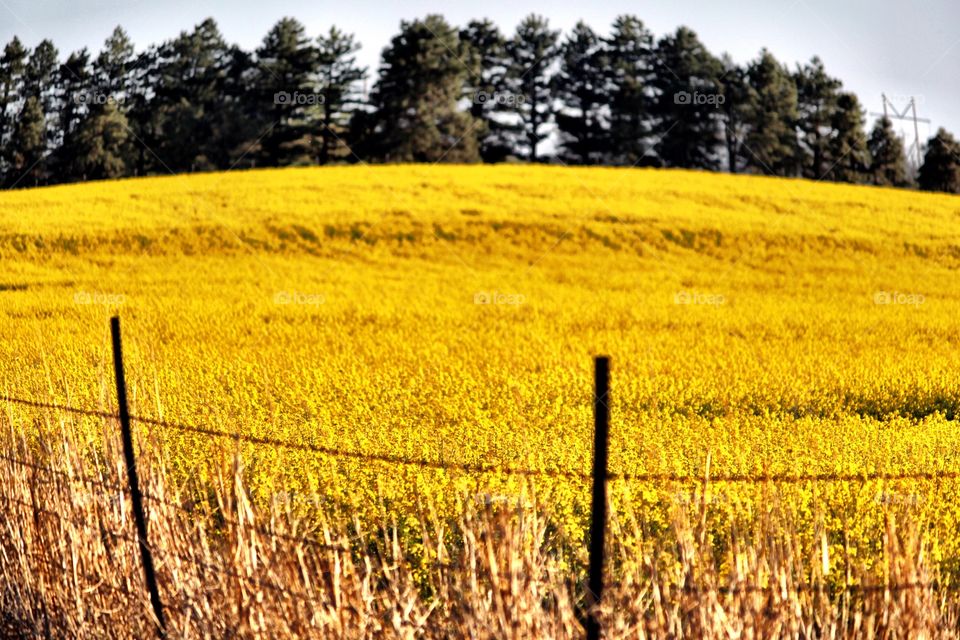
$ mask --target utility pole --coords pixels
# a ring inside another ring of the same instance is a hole
[[[907,151],[908,157],[911,153],[915,153],[916,161],[916,167],[919,169],[923,162],[923,155],[920,140],[918,123],[922,122],[930,125],[931,120],[924,118],[919,118],[917,114],[915,97],[911,97],[909,102],[901,111],[887,98],[886,94],[882,94],[883,106],[883,113],[871,113],[872,116],[882,116],[886,119],[892,120],[909,121],[913,121],[914,137],[914,142]],[[893,116],[888,115],[888,104],[889,110],[893,112]]]

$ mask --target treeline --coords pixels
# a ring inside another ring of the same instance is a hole
[[[212,18],[173,39],[138,52],[119,26],[96,56],[83,48],[61,61],[55,45],[46,39],[31,52],[15,36],[0,56],[0,184],[7,188],[126,176],[296,165],[365,162],[553,162],[582,165],[684,167],[960,192],[960,145],[942,128],[928,143],[923,165],[914,171],[907,163],[901,141],[888,120],[882,118],[867,132],[863,106],[816,58],[791,70],[765,49],[745,66],[715,55],[685,26],[657,40],[638,17],[620,16],[604,35],[581,22],[565,36],[536,14],[524,19],[511,35],[480,19],[458,29],[438,14],[400,24],[400,31],[383,51],[376,77],[356,63],[359,42],[335,27],[313,39],[296,19],[286,18],[274,25],[254,52],[227,43]]]

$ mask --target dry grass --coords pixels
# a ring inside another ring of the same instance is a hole
[[[585,168],[360,166],[196,175],[67,186],[0,194],[0,395],[106,412],[114,406],[107,317],[123,312],[131,412],[155,421],[139,423],[151,532],[171,637],[353,637],[482,638],[579,637],[589,491],[580,479],[485,476],[314,455],[309,446],[433,462],[583,473],[590,469],[590,354],[614,357],[610,470],[617,474],[698,474],[711,458],[716,480],[704,483],[613,482],[608,584],[601,611],[607,637],[915,637],[956,634],[960,557],[959,479],[960,351],[960,197],[695,172]],[[153,632],[113,423],[0,404],[0,453],[54,472],[0,460],[0,629],[31,637],[151,637]],[[915,475],[914,480],[723,484],[720,477],[761,475]],[[302,448],[270,448],[157,425],[156,420],[284,441]]]
[[[244,486],[242,460],[230,457],[203,501],[189,500],[164,483],[164,462],[150,442],[143,442],[140,457],[152,545],[172,638],[582,638],[577,609],[583,601],[584,551],[582,532],[563,532],[529,484],[513,503],[464,498],[459,519],[443,519],[426,501],[416,518],[400,519],[383,503],[381,520],[367,523],[324,508],[301,510],[292,502],[256,507]],[[825,533],[818,552],[811,553],[791,525],[791,514],[778,503],[774,486],[766,508],[745,529],[732,526],[718,534],[708,517],[711,488],[707,482],[697,500],[675,506],[668,531],[654,531],[621,488],[612,510],[607,587],[600,613],[607,638],[888,638],[955,637],[958,609],[950,591],[928,587],[939,580],[917,526],[899,521],[891,506],[879,551],[881,566],[870,568],[854,557],[843,560],[844,575],[831,574]],[[93,449],[76,438],[68,422],[29,441],[8,427],[0,467],[0,582],[6,631],[11,637],[148,638],[155,634],[124,479],[115,423],[104,420],[104,444]],[[320,496],[304,496],[301,504],[319,504]]]

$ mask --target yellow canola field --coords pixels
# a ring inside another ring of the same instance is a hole
[[[592,355],[612,357],[611,472],[702,475],[709,452],[712,474],[885,473],[960,471],[960,198],[886,189],[681,171],[510,166],[356,166],[267,170],[92,183],[0,194],[0,390],[4,395],[106,411],[115,410],[107,318],[118,312],[122,319],[133,414],[320,447],[438,462],[589,472],[592,437]],[[312,508],[316,504],[370,506],[380,497],[403,512],[425,496],[447,509],[465,494],[510,501],[521,480],[242,445],[245,474],[257,496]],[[796,483],[777,489],[799,526],[826,529],[837,544],[843,529],[874,548],[884,510],[897,509],[931,522],[937,557],[960,557],[952,534],[960,520],[956,480]],[[161,444],[179,478],[204,482],[231,463],[234,442],[141,423],[137,430]],[[617,481],[616,495],[644,503],[650,518],[667,522],[669,507],[698,501],[698,484]],[[769,486],[719,482],[709,501],[718,523],[765,510]],[[583,482],[545,479],[538,484],[544,500],[573,529],[584,523],[588,492]],[[56,428],[61,420],[83,424],[92,447],[103,435],[104,423],[2,403],[4,430]]]

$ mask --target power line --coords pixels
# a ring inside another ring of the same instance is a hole
[[[916,108],[916,99],[912,96],[907,104],[902,110],[898,110],[891,100],[885,94],[882,94],[883,106],[883,113],[870,113],[874,116],[881,116],[886,119],[894,119],[902,121],[912,121],[914,130],[914,142],[907,151],[908,156],[912,152],[916,152],[916,167],[919,168],[923,163],[923,156],[922,147],[919,135],[919,130],[918,123],[923,122],[929,124],[931,121],[925,118],[918,118]],[[888,115],[888,110],[894,113],[892,117]],[[906,115],[909,111],[911,115]]]

